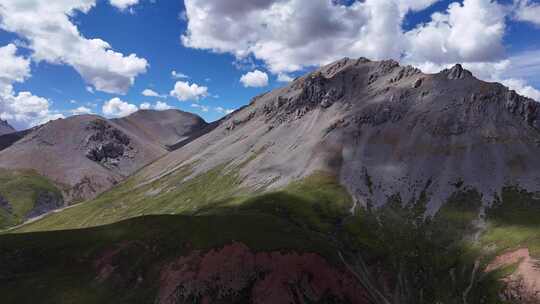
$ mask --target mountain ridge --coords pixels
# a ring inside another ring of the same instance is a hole
[[[239,164],[254,152],[258,153],[257,162],[253,162],[241,170],[245,186],[278,188],[318,170],[329,171],[337,174],[359,204],[365,205],[371,202],[384,203],[386,197],[398,193],[407,202],[426,189],[432,196],[430,212],[435,212],[448,197],[463,176],[464,187],[478,188],[485,196],[486,203],[493,201],[504,185],[517,183],[530,190],[538,191],[540,183],[532,168],[540,168],[540,163],[534,155],[539,153],[540,108],[534,100],[521,96],[499,84],[480,81],[459,65],[435,74],[425,74],[413,67],[402,67],[394,60],[375,62],[362,58],[355,60],[346,58],[297,79],[287,86],[255,97],[249,105],[225,117],[214,130],[145,168],[142,173],[149,180],[154,180],[185,165],[195,163],[193,176],[225,163]],[[509,149],[512,143],[518,143],[515,147],[524,158],[517,160]],[[441,164],[446,164],[445,170],[441,170]],[[392,179],[388,174],[398,174]]]

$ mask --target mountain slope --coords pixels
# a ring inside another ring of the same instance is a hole
[[[61,192],[51,181],[31,170],[15,171],[0,169],[0,229],[2,229],[19,224],[28,219],[36,217],[46,213],[51,210],[64,207],[64,200]]]
[[[244,240],[253,238],[261,244],[276,244],[274,238],[264,233],[278,231],[281,256],[298,251],[299,240],[320,237],[324,245],[308,252],[320,254],[328,262],[356,279],[348,285],[364,292],[366,303],[538,303],[540,290],[535,282],[540,275],[533,267],[540,257],[540,215],[538,190],[540,108],[535,101],[520,96],[499,84],[482,82],[458,65],[436,74],[424,74],[412,67],[401,67],[395,62],[344,59],[294,81],[288,86],[257,97],[247,106],[209,126],[208,132],[182,145],[96,198],[16,229],[16,233],[91,227],[139,217],[114,226],[124,232],[169,226],[164,214],[179,214],[177,225],[185,221],[198,224],[182,231],[195,243],[213,242],[202,250],[176,252],[172,256],[159,254],[178,245],[168,237],[179,232],[161,230],[149,238],[163,243],[135,242],[109,249],[103,259],[82,259],[76,248],[90,250],[87,244],[55,242],[43,247],[67,252],[68,260],[87,261],[79,273],[57,273],[56,277],[67,278],[77,286],[55,281],[44,287],[45,291],[61,290],[61,294],[75,290],[75,298],[88,292],[87,283],[97,279],[88,264],[104,265],[101,289],[120,291],[120,302],[143,296],[132,286],[144,286],[145,302],[180,303],[201,301],[220,302],[265,302],[265,296],[255,301],[247,296],[245,286],[258,286],[260,277],[251,270],[261,267],[258,263],[236,263],[237,252],[241,261],[251,261],[254,247]],[[326,289],[312,280],[333,272],[324,266],[311,273],[284,272],[291,287],[287,293],[278,288],[286,283],[277,279],[265,290],[288,295],[285,301],[292,302],[339,303],[344,297],[317,297]],[[45,243],[64,232],[48,232],[49,238],[40,239],[41,233],[0,237],[7,245],[4,257],[9,267],[7,282],[14,278],[23,286],[32,286],[45,279],[51,270],[41,264],[37,282],[27,278],[24,262],[11,261],[13,248],[34,248],[22,246],[33,239]],[[286,259],[289,271],[306,261]],[[104,234],[129,240],[134,238],[117,231]],[[224,285],[211,285],[221,278],[242,278],[241,282],[226,279]],[[77,231],[84,234],[110,226]],[[16,290],[9,294],[15,299],[23,293]],[[143,223],[150,218],[157,220],[153,225]],[[46,255],[47,261],[59,261],[53,257]],[[247,288],[251,297],[258,292]],[[282,266],[279,259],[269,263]],[[352,303],[365,302],[355,297]],[[330,277],[347,278],[334,273]],[[236,265],[231,270],[222,265]],[[207,219],[212,223],[199,225]]]
[[[126,117],[112,120],[117,124],[125,129],[129,129],[150,141],[157,141],[162,145],[167,147],[172,146],[189,138],[200,130],[206,128],[208,124],[201,118],[194,114],[177,110],[167,110],[163,111],[147,110],[140,110]]]
[[[0,119],[0,135],[2,135],[14,132],[16,131],[8,122]]]
[[[278,188],[320,170],[337,174],[359,204],[384,204],[387,196],[400,194],[405,202],[417,197],[425,190],[430,194],[429,213],[434,213],[449,196],[457,189],[456,185],[478,189],[483,194],[486,203],[492,202],[506,184],[515,184],[532,191],[540,191],[540,178],[536,172],[540,166],[540,106],[535,101],[520,96],[499,84],[480,81],[459,65],[436,74],[425,74],[411,67],[402,67],[395,61],[372,62],[366,59],[344,59],[296,80],[288,86],[257,97],[246,107],[228,116],[211,132],[147,167],[141,174],[151,181],[189,163],[193,168],[193,176],[223,164],[239,164],[257,151],[257,160],[244,167],[240,173],[244,186],[255,189],[263,187]]]
[[[313,176],[301,182],[291,184],[284,190],[247,197],[242,201],[218,200],[195,212],[198,198],[175,192],[165,197],[153,197],[148,188],[131,190],[149,196],[140,203],[132,200],[129,184],[123,193],[106,194],[100,199],[48,216],[46,220],[29,225],[31,230],[56,221],[56,226],[82,227],[113,218],[131,208],[149,212],[145,207],[185,207],[183,216],[147,216],[108,226],[89,229],[0,236],[0,265],[5,281],[3,293],[8,303],[29,302],[23,291],[30,286],[40,286],[42,292],[63,303],[66,295],[77,303],[120,302],[133,302],[135,297],[142,297],[142,302],[171,303],[189,303],[207,298],[210,302],[243,303],[289,303],[298,296],[313,303],[464,303],[505,303],[498,298],[504,286],[498,280],[510,273],[509,266],[486,268],[493,255],[517,246],[539,245],[534,236],[540,214],[536,208],[529,215],[532,220],[527,232],[514,240],[496,237],[497,231],[516,224],[508,220],[508,212],[497,206],[488,212],[488,221],[497,224],[482,241],[489,250],[486,256],[472,244],[464,239],[475,233],[474,219],[479,216],[480,196],[475,191],[458,193],[432,218],[424,218],[425,198],[407,207],[397,200],[380,209],[363,209],[354,215],[349,212],[352,201],[343,188],[330,176]],[[208,177],[188,186],[187,193],[195,193],[198,185],[201,194],[212,195],[216,189]],[[501,205],[516,204],[506,200],[516,192],[506,190]],[[535,204],[523,193],[517,203]],[[524,293],[511,289],[514,298]],[[258,297],[262,285],[265,297]],[[88,295],[99,293],[99,300]],[[216,180],[227,177],[217,173]],[[101,209],[91,209],[97,205],[101,204]],[[353,296],[351,289],[360,293]]]
[[[146,217],[92,229],[33,234],[0,235],[0,291],[3,303],[35,303],[35,295],[28,293],[29,289],[40,294],[40,303],[264,303],[293,303],[299,297],[310,303],[370,303],[364,289],[338,260],[336,247],[316,235],[272,215],[241,215],[188,217],[180,216],[160,216]]]
[[[207,124],[192,115],[177,111],[156,112],[150,113],[146,111],[125,119],[109,120],[93,115],[76,116],[51,122],[33,129],[28,133],[22,134],[22,138],[6,138],[6,148],[0,152],[0,168],[13,169],[32,169],[49,178],[63,190],[68,202],[73,202],[91,198],[108,189],[142,167],[167,153],[165,145],[177,139],[181,141],[194,130]],[[156,136],[163,132],[163,137]],[[143,121],[148,117],[150,122]]]
[[[533,192],[540,191],[540,183],[538,175],[540,146],[540,108],[536,102],[518,95],[499,84],[482,82],[458,65],[437,74],[424,74],[412,67],[401,67],[394,61],[375,62],[364,59],[344,59],[296,80],[288,86],[255,98],[249,105],[227,116],[213,125],[211,131],[148,165],[123,184],[96,200],[69,211],[66,219],[58,214],[37,224],[37,230],[47,227],[69,228],[104,224],[144,214],[193,213],[228,199],[281,189],[296,181],[320,174],[336,177],[353,197],[354,205],[350,207],[352,213],[359,207],[383,206],[395,196],[405,203],[416,202],[423,195],[427,200],[426,214],[433,215],[454,193],[472,189],[479,192],[485,205],[499,199],[505,187],[511,186]],[[122,210],[111,215],[105,206]]]

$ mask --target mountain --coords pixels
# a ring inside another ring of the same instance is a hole
[[[169,127],[135,127],[145,133],[168,131],[155,145],[163,154],[99,196],[15,229],[16,234],[0,235],[0,291],[9,302],[31,301],[24,291],[36,285],[48,299],[68,299],[80,303],[104,302],[205,303],[540,303],[540,272],[535,266],[540,260],[540,183],[537,173],[540,167],[540,104],[499,84],[480,81],[460,65],[430,75],[391,60],[377,61],[344,58],[297,79],[286,86],[253,98],[250,104],[190,134],[196,135],[170,146],[166,139],[173,132]],[[30,139],[30,134],[0,153],[0,167],[4,157],[18,154],[13,149]],[[128,134],[128,122],[105,121],[113,127],[137,139],[148,137]]]
[[[64,201],[69,204],[91,198],[110,188],[147,164],[168,153],[167,145],[184,140],[200,128],[204,128],[207,124],[199,117],[179,111],[143,111],[125,118],[109,120],[93,115],[76,116],[51,122],[26,131],[16,132],[0,136],[0,143],[4,147],[0,152],[0,167],[9,171],[30,170],[49,180],[63,192],[64,198],[61,204],[56,204],[36,215],[64,206]],[[23,219],[31,215],[21,211],[16,218]],[[31,207],[23,210],[30,211]]]
[[[156,141],[166,147],[171,147],[192,137],[200,131],[205,129],[209,125],[204,120],[195,114],[174,110],[157,111],[153,110],[140,110],[126,117],[112,120],[117,124],[123,128],[131,130],[140,136],[145,138],[150,141]]]
[[[0,135],[2,135],[10,133],[15,132],[15,129],[6,121],[0,119]]]
[[[277,189],[320,170],[335,174],[349,191],[357,203],[363,206],[370,204],[384,205],[388,196],[399,195],[406,202],[418,197],[424,191],[429,193],[429,213],[434,214],[456,189],[456,185],[477,189],[483,196],[486,204],[491,203],[506,185],[518,185],[531,191],[540,191],[540,181],[537,172],[540,164],[540,105],[533,100],[521,96],[499,84],[480,81],[459,65],[436,74],[425,74],[413,67],[403,67],[394,61],[373,62],[366,59],[344,59],[298,79],[287,86],[257,97],[246,107],[224,118],[215,129],[187,146],[170,154],[146,168],[143,173],[150,179],[161,176],[181,165],[190,165],[194,176],[224,164],[239,164],[256,154],[256,161],[251,162],[240,171],[243,186],[254,189],[263,188]]]

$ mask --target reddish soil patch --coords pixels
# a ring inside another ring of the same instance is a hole
[[[507,277],[503,279],[507,287],[504,293],[501,295],[503,299],[511,301],[517,301],[517,303],[540,303],[540,271],[538,261],[531,257],[527,248],[524,248],[509,252],[497,257],[487,268],[486,271],[491,271],[508,265],[518,264],[516,271]]]
[[[203,303],[233,303],[238,302],[261,303],[315,303],[319,302],[346,303],[368,303],[367,295],[351,274],[343,270],[339,270],[329,264],[320,255],[309,253],[304,254],[275,252],[263,253],[255,253],[242,243],[233,243],[222,248],[212,250],[206,253],[195,251],[188,256],[182,257],[164,267],[161,272],[160,287],[158,298],[159,303],[169,304],[199,301]]]

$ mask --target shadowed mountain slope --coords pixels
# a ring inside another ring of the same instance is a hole
[[[0,119],[0,135],[2,135],[14,132],[16,131],[8,122]]]

